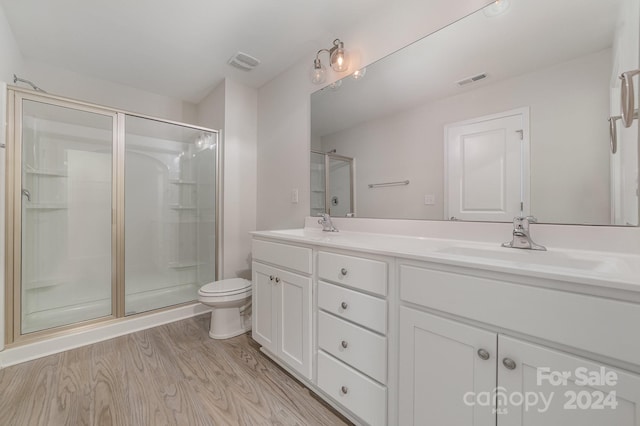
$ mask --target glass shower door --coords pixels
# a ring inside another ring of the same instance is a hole
[[[217,134],[186,126],[127,115],[125,122],[125,314],[129,315],[196,300],[199,287],[216,279],[216,189],[218,144]]]
[[[113,314],[112,291],[112,237],[113,155],[115,114],[103,113],[89,108],[69,107],[65,103],[22,99],[20,132],[21,181],[17,182],[21,209],[21,256],[19,302],[17,307],[21,320],[21,335],[33,332],[107,316]]]

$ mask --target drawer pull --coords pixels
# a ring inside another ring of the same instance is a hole
[[[275,280],[276,283],[279,283],[281,281],[279,277],[276,277]]]
[[[273,281],[275,277],[272,275],[270,275],[269,278],[270,281]]]
[[[348,346],[348,342],[343,340],[341,343],[341,346],[346,349]]]
[[[346,386],[342,386],[340,390],[343,395],[346,395],[348,392],[348,388]]]
[[[490,355],[488,351],[482,348],[477,351],[478,356],[483,360],[488,360],[490,357]]]
[[[509,370],[514,370],[516,367],[516,362],[512,359],[508,358],[504,358],[503,361],[503,366]]]
[[[346,276],[348,274],[348,270],[346,268],[342,268],[341,271],[340,270],[342,276]]]
[[[345,302],[343,301],[340,306],[341,306],[342,309],[345,310],[349,307],[348,306],[347,302]]]

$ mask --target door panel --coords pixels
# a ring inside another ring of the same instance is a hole
[[[524,139],[528,132],[525,126],[525,115],[522,111],[515,113],[507,113],[451,124],[446,127],[446,177],[447,217],[463,220],[508,221],[521,214],[521,208],[528,207],[525,191],[524,177],[528,161],[528,153]]]
[[[502,412],[498,416],[498,426],[566,426],[570,425],[591,426],[613,425],[618,426],[640,426],[640,376],[596,363],[579,357],[500,335],[499,340],[500,355],[498,371],[498,383],[505,391],[506,395],[525,395],[529,400],[538,402],[529,406],[510,403],[497,407]],[[577,369],[583,369],[581,375],[595,373],[604,378],[603,371],[615,378],[614,386],[578,384]],[[550,373],[569,373],[566,384],[547,379],[548,373],[539,373],[543,367]],[[503,364],[503,358],[509,358],[515,361],[515,369],[509,370]],[[615,397],[605,400],[611,391],[615,392]],[[543,403],[543,396],[550,404]],[[608,403],[616,403],[615,409]],[[597,403],[602,398],[602,404]]]
[[[113,155],[115,114],[54,101],[27,99],[17,95],[16,127],[19,131],[20,180],[16,189],[16,197],[21,207],[21,240],[16,243],[20,246],[21,259],[19,299],[20,325],[19,335],[111,315],[112,311],[112,241]]]
[[[495,425],[496,419],[491,406],[471,405],[475,400],[475,396],[482,392],[490,392],[496,387],[496,366],[497,334],[401,306],[400,314],[399,425],[423,425],[428,424],[439,425],[484,426]],[[477,355],[480,348],[488,353],[488,359],[484,360]]]
[[[276,337],[275,332],[276,328],[276,313],[273,309],[274,300],[273,299],[273,282],[269,277],[274,275],[274,269],[258,263],[252,263],[253,276],[252,279],[253,283],[252,292],[252,335],[253,339],[266,348],[272,351],[276,351]]]
[[[311,278],[278,270],[276,276],[281,280],[275,284],[279,300],[279,353],[285,362],[309,379],[311,378],[311,323],[310,319],[311,307]]]

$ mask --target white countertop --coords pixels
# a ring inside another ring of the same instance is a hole
[[[627,291],[640,292],[640,256],[608,252],[566,249],[547,247],[548,251],[541,251],[505,248],[495,244],[469,241],[344,231],[332,233],[313,228],[295,229],[253,232],[251,235],[289,242],[301,243],[325,247],[352,250],[381,255],[433,262],[451,265],[553,280]]]

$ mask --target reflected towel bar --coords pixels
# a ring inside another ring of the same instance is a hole
[[[408,180],[404,180],[406,181],[391,182],[383,183],[369,184],[368,187],[371,188],[381,187],[392,186],[396,186],[407,185],[411,182]]]

